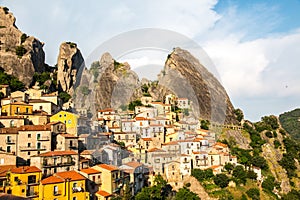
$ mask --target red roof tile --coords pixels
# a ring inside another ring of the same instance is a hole
[[[12,169],[11,172],[14,173],[22,174],[29,173],[42,172],[40,169],[35,166],[22,166],[24,167],[20,167]]]
[[[42,153],[38,155],[35,156],[39,157],[38,156],[42,157],[55,156],[71,155],[76,155],[78,154],[74,151],[49,151],[51,152]]]
[[[15,168],[17,167],[14,165],[3,165],[1,166],[0,167],[0,177],[5,177],[8,171],[10,171]]]
[[[59,172],[54,175],[54,176],[59,177],[65,179],[70,178],[70,181],[85,180],[86,178],[77,172],[75,171],[67,171],[63,172]]]
[[[115,171],[119,169],[115,166],[106,164],[98,164],[100,165],[96,165],[99,166],[101,168],[105,169],[109,171]]]
[[[104,197],[108,197],[112,195],[113,194],[108,193],[108,192],[101,190],[100,190],[95,194],[97,194]]]
[[[51,176],[46,178],[42,180],[41,179],[41,183],[44,185],[48,184],[63,183],[65,180],[62,178],[54,176]]]
[[[82,172],[88,174],[96,174],[101,173],[101,172],[95,169],[91,168],[89,168],[80,170]]]

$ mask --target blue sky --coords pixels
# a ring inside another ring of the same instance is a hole
[[[162,28],[175,31],[188,37],[197,42],[203,48],[214,63],[221,81],[228,93],[235,107],[239,107],[244,110],[246,118],[255,121],[259,120],[261,116],[272,114],[276,115],[299,106],[300,94],[300,0],[294,0],[260,0],[195,0],[191,1],[173,0],[168,1],[150,0],[140,1],[136,0],[126,1],[115,0],[109,1],[100,1],[92,0],[87,3],[79,0],[61,0],[46,1],[32,0],[28,1],[14,0],[0,0],[0,4],[8,7],[13,12],[17,19],[16,25],[24,32],[37,38],[45,43],[46,60],[48,64],[55,65],[60,43],[64,41],[75,41],[86,59],[97,46],[114,36],[124,32],[142,28]],[[151,58],[147,55],[137,54],[122,58],[134,67],[163,63],[164,55],[155,55]]]

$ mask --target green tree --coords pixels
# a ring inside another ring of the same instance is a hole
[[[243,111],[242,110],[238,108],[239,109],[235,109],[234,112],[236,119],[240,122],[243,120],[244,116]]]
[[[232,175],[235,177],[234,180],[237,184],[245,184],[247,179],[247,174],[243,166],[240,165],[236,166],[233,170]]]
[[[181,200],[185,199],[192,200],[199,200],[201,199],[197,196],[198,195],[194,193],[189,190],[188,188],[184,187],[182,189],[181,187],[177,193],[176,192],[175,200]]]
[[[265,170],[266,169],[268,169],[268,165],[267,162],[264,157],[258,156],[253,156],[252,161],[253,166],[255,166]]]
[[[132,199],[132,193],[130,192],[132,192],[129,184],[127,183],[125,186],[124,190],[124,194],[122,196],[122,200],[128,200]]]
[[[211,169],[202,170],[200,169],[192,169],[191,175],[195,177],[199,182],[201,182],[205,180],[212,179],[210,178],[214,177],[213,170]]]
[[[269,176],[265,179],[264,180],[262,184],[262,187],[266,190],[272,192],[275,186],[275,178],[273,176]]]
[[[299,189],[298,191],[294,189],[293,188],[290,192],[284,195],[283,194],[282,200],[299,200],[300,198],[300,193]]]
[[[248,196],[249,197],[254,200],[260,200],[260,193],[259,189],[255,188],[250,188],[250,189],[246,191],[246,193]]]
[[[256,180],[257,179],[257,175],[253,170],[249,170],[247,173],[247,178],[251,179],[252,180]]]
[[[136,106],[142,106],[143,105],[141,101],[140,100],[136,100],[131,102],[130,102],[128,106],[128,109],[132,111],[134,110]]]
[[[214,178],[214,180],[213,178],[215,184],[222,188],[224,188],[228,186],[230,180],[229,179],[227,175],[220,173],[222,174],[217,174]]]
[[[63,103],[64,103],[68,102],[71,97],[67,92],[60,92],[58,96],[61,100],[62,98]]]
[[[234,168],[233,164],[229,163],[226,163],[224,167],[226,171],[230,174]]]
[[[201,126],[200,124],[201,129],[208,130],[209,130],[209,126],[210,124],[209,120],[201,120],[200,122]]]

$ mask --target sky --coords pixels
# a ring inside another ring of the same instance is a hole
[[[191,0],[187,1],[177,0],[146,0],[142,1],[136,0],[113,0],[109,1],[99,0],[82,1],[76,0],[54,0],[50,1],[32,0],[25,1],[17,0],[0,0],[0,6],[7,6],[17,19],[16,25],[22,31],[37,38],[45,44],[46,62],[51,65],[55,65],[57,58],[60,44],[65,41],[72,41],[76,43],[86,59],[102,43],[119,34],[129,31],[145,28],[157,28],[170,30],[183,35],[198,43],[207,54],[214,64],[220,81],[226,90],[234,106],[243,110],[246,118],[256,122],[263,116],[273,114],[277,115],[300,106],[300,0],[242,0]],[[128,61],[132,68],[151,64],[158,65],[163,62],[166,56],[164,52],[154,54],[138,52],[120,58],[121,61]]]

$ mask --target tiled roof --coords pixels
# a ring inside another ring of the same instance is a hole
[[[99,110],[97,111],[99,112],[111,112],[115,111],[111,108],[105,108],[107,109]]]
[[[84,150],[84,151],[79,154],[81,155],[92,155],[92,152],[89,150]]]
[[[143,165],[143,164],[136,161],[133,161],[123,164],[126,165],[130,167],[135,168]]]
[[[49,151],[51,152],[42,153],[38,155],[35,156],[39,157],[38,156],[42,157],[57,156],[72,155],[76,155],[78,154],[74,151]]]
[[[29,99],[29,103],[49,103],[54,104],[52,102],[40,99]]]
[[[25,167],[20,167],[12,169],[11,172],[14,173],[22,174],[29,173],[42,172],[40,169],[35,166],[23,166]]]
[[[45,125],[25,125],[20,127],[20,131],[49,131],[51,130],[49,126]]]
[[[217,142],[213,145],[216,146],[223,146],[221,147],[225,148],[228,146],[226,144],[219,142]]]
[[[152,138],[141,138],[142,140],[147,141],[152,141]]]
[[[17,167],[14,165],[3,165],[1,166],[0,167],[0,177],[5,177],[7,172],[12,170],[13,169]]]
[[[108,193],[108,192],[101,190],[100,190],[95,194],[97,194],[104,197],[108,197],[112,195],[113,194]]]
[[[24,119],[24,116],[0,116],[0,119]]]
[[[19,128],[0,128],[0,133],[5,134],[18,134]]]
[[[148,152],[165,152],[165,151],[159,148],[151,148],[153,149],[149,149]]]
[[[77,172],[75,171],[67,171],[63,172],[59,172],[54,175],[54,176],[59,177],[64,179],[68,179],[69,177],[70,181],[72,181],[85,180],[86,178]]]
[[[170,141],[170,142],[162,144],[163,145],[178,145],[178,142],[176,141]]]
[[[87,174],[96,174],[101,173],[101,172],[95,169],[91,168],[86,168],[88,169],[83,169],[79,171],[86,173]]]
[[[41,183],[44,185],[48,184],[63,183],[65,180],[62,178],[54,176],[51,176],[46,178],[42,180],[41,179]]]
[[[139,121],[143,121],[148,119],[147,118],[143,117],[135,117],[135,120]]]
[[[101,168],[105,169],[109,171],[115,171],[119,169],[115,166],[106,164],[98,164],[100,165],[96,165],[99,166]]]

